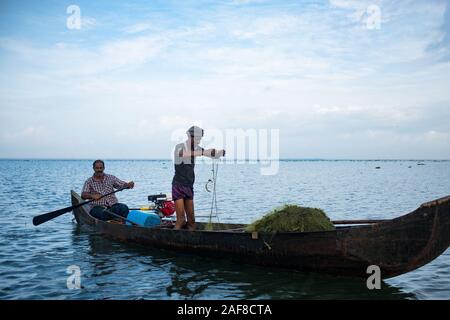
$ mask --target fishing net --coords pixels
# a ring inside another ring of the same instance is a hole
[[[324,231],[335,230],[334,226],[323,210],[315,208],[303,207],[295,205],[284,205],[283,207],[277,208],[260,219],[247,226],[246,231],[251,232],[301,232]]]

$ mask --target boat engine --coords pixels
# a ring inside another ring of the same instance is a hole
[[[164,217],[168,217],[174,214],[175,210],[175,205],[171,198],[166,195],[161,193],[162,194],[154,195],[149,195],[147,200],[154,203],[156,213],[162,218]]]

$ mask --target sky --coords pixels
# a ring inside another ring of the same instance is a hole
[[[450,4],[448,0],[420,1],[343,0],[315,1],[267,0],[53,1],[0,1],[0,158],[78,158],[153,159],[170,158],[174,145],[183,139],[183,133],[193,124],[206,128],[205,147],[218,142],[207,133],[231,130],[279,130],[279,157],[285,158],[364,159],[450,159]],[[227,147],[225,142],[214,147]]]

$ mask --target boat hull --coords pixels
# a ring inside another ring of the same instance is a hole
[[[450,196],[424,205],[412,212],[398,218],[370,225],[339,227],[332,231],[295,233],[244,233],[242,224],[227,224],[215,225],[221,230],[209,231],[204,230],[204,224],[198,223],[198,230],[192,231],[169,228],[149,228],[119,224],[98,220],[89,215],[85,207],[80,207],[74,210],[74,215],[79,225],[88,225],[103,234],[118,240],[137,243],[148,246],[191,253],[232,260],[241,263],[247,263],[265,266],[286,268],[303,272],[311,272],[353,277],[368,277],[367,268],[373,264],[380,268],[382,278],[390,278],[410,271],[420,267],[436,258],[446,250],[450,244]],[[78,194],[72,191],[72,203],[77,204],[82,201]]]

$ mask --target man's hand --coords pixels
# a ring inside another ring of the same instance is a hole
[[[91,197],[93,200],[97,200],[101,198],[102,196],[101,194],[97,193],[91,193]]]
[[[216,150],[215,155],[213,158],[217,159],[221,157],[225,156],[225,150]]]
[[[129,189],[133,189],[134,187],[134,183],[135,182],[131,181],[125,184],[125,188]]]
[[[217,159],[225,155],[225,150],[211,149],[206,149],[208,150],[204,150],[204,155],[210,157],[214,159]]]

